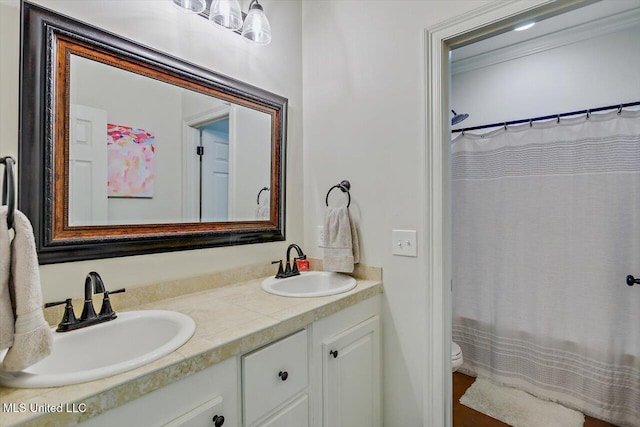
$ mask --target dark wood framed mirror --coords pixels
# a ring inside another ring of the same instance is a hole
[[[19,166],[19,208],[32,220],[40,264],[285,240],[285,164],[287,99],[24,1],[22,5]]]

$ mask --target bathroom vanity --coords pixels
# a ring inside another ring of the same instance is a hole
[[[383,286],[379,278],[358,279],[356,288],[341,294],[315,298],[290,298],[268,294],[261,289],[262,279],[255,279],[140,305],[136,309],[174,310],[191,316],[196,321],[196,332],[188,342],[176,351],[146,366],[101,380],[57,388],[41,389],[20,389],[0,388],[0,404],[35,402],[78,409],[52,413],[4,413],[0,425],[60,425],[105,426],[138,424],[148,426],[334,426],[343,425],[380,426],[382,422],[381,406],[381,363],[380,296]]]
[[[144,421],[146,425],[187,426],[296,426],[381,426],[380,380],[381,376],[380,345],[379,297],[374,297],[311,324],[297,332],[244,355],[228,359],[117,408],[108,411],[81,424],[86,427],[93,426],[126,425],[134,420]]]

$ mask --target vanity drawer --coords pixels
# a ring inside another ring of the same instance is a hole
[[[247,355],[243,356],[242,361],[243,377],[244,425],[249,426],[262,417],[307,387],[308,383],[308,368],[307,331],[303,330],[290,336]]]

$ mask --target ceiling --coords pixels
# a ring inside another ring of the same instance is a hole
[[[525,31],[511,31],[453,50],[451,58],[454,70],[458,61],[470,61],[477,57],[482,56],[488,53],[503,50],[524,42],[533,43],[537,40],[556,33],[564,32],[573,28],[588,28],[588,26],[595,26],[605,21],[610,22],[626,19],[631,13],[636,14],[640,12],[640,0],[603,0],[587,6],[537,22],[535,26]]]

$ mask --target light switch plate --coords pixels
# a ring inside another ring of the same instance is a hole
[[[392,230],[392,253],[395,255],[413,257],[417,257],[417,230]]]

